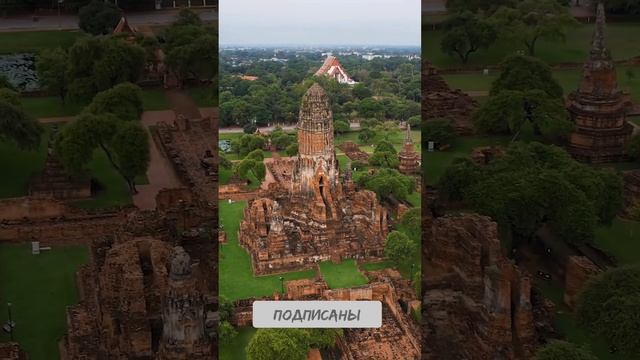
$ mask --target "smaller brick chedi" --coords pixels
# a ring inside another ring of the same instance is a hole
[[[406,134],[402,151],[398,155],[400,163],[399,166],[399,171],[404,174],[415,174],[419,173],[420,167],[420,158],[417,152],[415,151],[413,141],[411,135],[411,127],[407,124]]]
[[[578,89],[568,96],[567,108],[575,125],[575,131],[570,134],[568,150],[576,160],[593,163],[613,162],[623,159],[626,154],[625,147],[633,132],[633,126],[626,121],[626,114],[631,104],[630,96],[618,88],[614,63],[609,50],[605,45],[605,14],[604,7],[601,2],[597,8],[596,26],[589,57],[583,68],[583,77]]]
[[[334,146],[332,113],[327,94],[318,84],[314,84],[303,96],[297,128],[299,153],[292,166],[292,176],[282,180],[264,192],[262,197],[253,200],[244,211],[244,217],[239,229],[239,242],[250,252],[254,273],[264,274],[312,267],[316,262],[327,260],[339,261],[344,258],[382,258],[388,229],[387,212],[378,200],[376,194],[367,190],[357,190],[351,178],[350,170],[340,174]]]

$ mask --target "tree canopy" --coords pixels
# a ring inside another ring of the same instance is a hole
[[[590,281],[579,296],[576,308],[576,313],[579,324],[583,326],[595,337],[605,339],[609,344],[614,346],[623,354],[631,357],[640,353],[640,339],[637,332],[640,327],[640,314],[638,310],[640,306],[640,266],[636,265],[611,269],[601,274]]]
[[[342,329],[296,329],[289,328],[285,329],[259,329],[250,341],[246,349],[248,360],[271,360],[275,359],[292,360],[306,360],[308,352],[311,347],[322,348],[326,348],[333,347],[338,337],[342,335]]]
[[[385,256],[391,260],[397,266],[402,266],[413,259],[418,246],[416,242],[403,233],[398,231],[391,231],[387,237],[387,240],[385,244]]]
[[[122,16],[120,9],[113,3],[107,1],[93,0],[90,3],[80,8],[78,15],[79,19],[79,27],[84,31],[93,35],[105,35],[111,33],[118,23]]]
[[[553,76],[551,67],[542,61],[534,57],[519,55],[513,55],[506,58],[500,65],[500,75],[492,84],[490,95],[495,95],[506,90],[520,91],[539,90],[543,91],[549,96],[555,99],[563,98],[563,90],[561,86]]]
[[[450,16],[444,24],[444,36],[441,41],[441,48],[444,53],[453,56],[458,56],[463,65],[467,63],[470,55],[478,50],[487,48],[495,42],[497,35],[494,26],[482,16],[469,11],[455,13]]]
[[[496,158],[487,165],[477,165],[468,160],[455,161],[445,172],[438,185],[442,199],[446,201],[462,201],[479,213],[489,216],[511,231],[516,240],[529,240],[545,224],[559,237],[569,242],[580,243],[592,241],[597,223],[609,223],[621,208],[623,203],[622,197],[623,183],[620,175],[612,170],[593,168],[575,161],[561,148],[534,142],[528,144],[517,142],[510,146],[504,156]]]
[[[415,179],[412,177],[403,175],[394,169],[384,168],[377,170],[371,174],[357,174],[355,180],[358,185],[374,192],[378,195],[379,198],[393,198],[401,201],[405,200],[409,194],[412,194],[415,188]]]
[[[28,115],[22,107],[18,93],[8,88],[0,88],[0,139],[13,142],[21,149],[34,149],[39,146],[41,135],[43,131],[42,127],[35,118]]]

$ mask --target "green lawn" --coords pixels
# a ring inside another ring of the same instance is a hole
[[[35,31],[21,32],[0,32],[0,54],[17,53],[37,53],[43,50],[61,47],[66,48],[71,46],[78,37],[86,36],[82,31]]]
[[[6,321],[7,301],[12,303],[12,318],[16,323],[15,338],[25,350],[30,360],[54,360],[59,358],[58,343],[66,330],[66,307],[74,304],[78,301],[75,274],[79,266],[87,262],[88,252],[85,246],[54,246],[52,250],[43,252],[38,256],[31,255],[30,243],[20,245],[0,245],[0,322]],[[9,341],[9,336],[0,330],[0,342]]]
[[[195,87],[186,89],[187,92],[199,107],[217,107],[217,98],[214,98],[214,92],[211,86],[202,86],[200,87]]]
[[[455,89],[460,89],[464,91],[489,91],[493,81],[498,77],[498,71],[494,70],[488,75],[484,75],[479,71],[476,73],[450,74],[443,74],[443,77],[450,86]],[[623,66],[617,68],[618,85],[622,89],[631,93],[634,100],[640,101],[640,67],[635,67]],[[579,87],[579,84],[582,74],[580,69],[553,70],[553,76],[563,88],[565,96]]]
[[[143,108],[145,111],[164,110],[171,109],[166,98],[165,93],[162,89],[144,89],[142,92]]]
[[[336,147],[344,142],[351,141],[359,145],[361,150],[368,153],[372,153],[374,149],[373,145],[382,140],[390,141],[399,152],[402,149],[405,137],[405,131],[399,130],[398,131],[394,131],[383,134],[378,134],[378,136],[367,144],[362,144],[358,138],[359,131],[352,131],[339,135],[335,137],[335,143]],[[414,145],[414,147],[417,152],[421,151],[421,131],[417,130],[412,130],[411,135]]]
[[[219,293],[231,300],[243,299],[253,297],[269,296],[281,291],[280,275],[284,277],[286,281],[307,278],[313,278],[316,274],[315,270],[310,270],[274,275],[255,277],[253,273],[249,254],[238,244],[237,233],[243,214],[243,209],[247,205],[246,201],[236,202],[230,204],[226,201],[219,201],[219,221],[221,228],[227,233],[228,244],[220,245],[219,266]]]
[[[40,172],[46,160],[47,142],[50,132],[50,126],[45,126],[45,132],[42,137],[41,144],[38,150],[28,151],[20,150],[13,142],[0,140],[0,168],[5,176],[0,176],[0,198],[7,198],[27,195],[29,184],[33,176]]]
[[[620,265],[625,264],[640,264],[640,222],[631,221],[617,218],[615,218],[611,226],[601,226],[596,231],[595,238],[595,242],[597,246],[614,255]]]
[[[59,117],[63,117],[74,116],[81,112],[86,104],[81,104],[70,102],[63,104],[60,98],[52,96],[47,96],[43,97],[22,97],[22,103],[23,107],[28,114],[36,118]]]
[[[361,273],[359,271],[355,260],[343,260],[340,264],[334,264],[329,261],[322,262],[319,264],[321,273],[329,288],[334,289],[355,287],[367,284],[368,282],[365,276]]]
[[[549,64],[568,63],[583,63],[587,57],[594,29],[594,24],[582,24],[568,31],[565,43],[541,40],[536,48],[536,55]],[[636,38],[636,34],[640,32],[640,23],[607,23],[607,46],[616,60],[629,59],[640,54],[640,44]],[[443,53],[440,48],[440,43],[443,36],[443,31],[439,30],[434,31],[426,28],[423,32],[422,51],[425,58],[441,68],[458,68],[463,66],[457,57],[451,57]],[[519,44],[510,44],[500,40],[488,49],[479,51],[470,56],[468,66],[479,66],[496,65],[507,55],[523,49]]]
[[[101,191],[92,198],[75,202],[75,206],[88,209],[105,208],[116,206],[127,205],[132,203],[132,198],[125,181],[111,165],[105,153],[100,149],[95,149],[92,162],[89,165],[89,169],[93,177],[102,187]]]
[[[454,159],[461,157],[469,157],[472,149],[480,146],[497,145],[506,145],[510,139],[507,137],[499,137],[495,136],[489,137],[474,137],[461,137],[457,138],[453,147],[445,151],[423,152],[423,160],[425,164],[424,174],[426,183],[430,185],[436,184],[448,166],[452,163]]]
[[[86,105],[80,103],[69,101],[63,104],[60,98],[55,96],[45,96],[41,97],[22,97],[22,104],[26,112],[30,115],[37,118],[58,117],[67,117],[74,116],[80,113]],[[163,90],[159,89],[143,89],[142,94],[143,108],[145,111],[158,110],[166,110],[170,108],[167,101]]]
[[[250,327],[246,327],[237,329],[239,335],[233,339],[230,343],[226,344],[221,344],[219,350],[219,360],[246,360],[246,352],[245,350],[250,341],[253,336],[257,331],[257,329]]]

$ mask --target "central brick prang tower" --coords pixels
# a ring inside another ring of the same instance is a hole
[[[308,89],[302,100],[297,128],[299,153],[294,172],[294,184],[300,187],[301,192],[310,194],[319,191],[323,197],[329,188],[333,190],[337,185],[338,171],[334,145],[333,124],[333,118],[328,96],[321,86],[314,84]]]

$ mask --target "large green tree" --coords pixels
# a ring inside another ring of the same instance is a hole
[[[79,27],[84,31],[93,35],[103,35],[111,33],[118,23],[122,16],[120,9],[113,3],[106,1],[94,0],[80,9],[78,14],[79,20]]]
[[[494,26],[480,15],[465,10],[465,12],[453,14],[444,24],[444,35],[441,41],[441,48],[443,52],[451,56],[457,56],[463,64],[467,63],[470,55],[478,50],[488,48],[496,39],[497,35],[495,31]]]
[[[28,115],[24,110],[21,105],[18,93],[6,88],[0,88],[0,139],[7,141],[15,142],[21,149],[36,149],[40,143],[40,139],[43,129],[36,119]]]
[[[402,175],[396,169],[382,168],[370,174],[358,174],[355,179],[358,185],[374,192],[382,199],[388,199],[392,198],[401,201],[406,200],[407,196],[413,192],[415,188],[415,179],[409,176]]]
[[[638,310],[640,306],[640,266],[634,265],[609,270],[593,279],[589,282],[580,295],[577,302],[576,312],[579,323],[583,326],[596,338],[603,338],[611,345],[615,346],[623,354],[632,357],[640,353],[640,337],[638,337],[638,329],[640,329],[640,314]]]
[[[519,91],[539,90],[543,91],[550,97],[557,99],[563,98],[563,90],[561,86],[553,76],[551,67],[542,61],[534,57],[519,55],[513,55],[506,58],[500,65],[500,73],[497,79],[492,83],[490,95],[496,95],[502,91],[508,90]]]
[[[513,233],[516,241],[529,241],[542,225],[546,225],[560,238],[573,243],[589,242],[593,239],[596,223],[610,223],[621,208],[623,184],[620,175],[609,169],[596,169],[577,162],[570,157],[563,149],[534,142],[528,144],[517,142],[510,146],[505,155],[494,160],[487,165],[477,165],[467,161],[458,161],[448,168],[439,183],[440,192],[444,200],[462,201],[477,212],[491,217]]]
[[[413,259],[417,249],[418,249],[418,244],[403,233],[398,231],[393,231],[387,236],[387,240],[385,246],[385,256],[391,260],[397,266],[403,266]]]
[[[217,74],[218,48],[218,44],[217,37],[213,31],[204,25],[197,14],[188,9],[184,9],[179,12],[178,18],[172,25],[165,30],[163,36],[165,41],[164,46],[164,50],[166,54],[166,62],[176,75],[181,84],[189,78],[210,80]]]
[[[118,38],[108,37],[89,37],[77,40],[68,52],[68,65],[67,69],[68,89],[68,96],[74,99],[87,102],[92,99],[94,95],[101,91],[109,89],[122,82],[129,82],[136,83],[142,75],[146,60],[145,50],[140,46]]]
[[[522,0],[514,7],[500,7],[492,16],[492,20],[497,27],[498,33],[504,37],[509,38],[525,46],[529,55],[535,56],[536,45],[540,39],[551,40],[564,40],[568,28],[578,23],[571,14],[569,8],[561,5],[557,0]]]
[[[68,63],[68,55],[62,48],[56,48],[58,49],[46,50],[38,55],[36,66],[38,74],[39,82],[50,92],[59,96],[64,104],[67,92],[68,80],[66,76]]]
[[[132,193],[136,193],[135,176],[145,174],[150,160],[148,138],[148,134],[138,123],[139,117],[135,117],[136,108],[130,105],[140,103],[140,92],[135,90],[131,84],[123,84],[118,87],[97,95],[95,103],[90,104],[75,121],[65,126],[56,140],[55,148],[56,152],[67,169],[70,173],[80,174],[87,171],[87,166],[93,156],[94,150],[99,149],[104,152],[114,169],[123,177]],[[122,99],[122,93],[126,93],[138,99]],[[118,99],[123,100],[121,109],[117,105]]]
[[[287,360],[306,360],[309,348],[309,335],[307,331],[300,329],[286,328],[288,329],[259,329],[250,341],[246,349],[247,357],[250,360],[272,360],[276,359]]]

